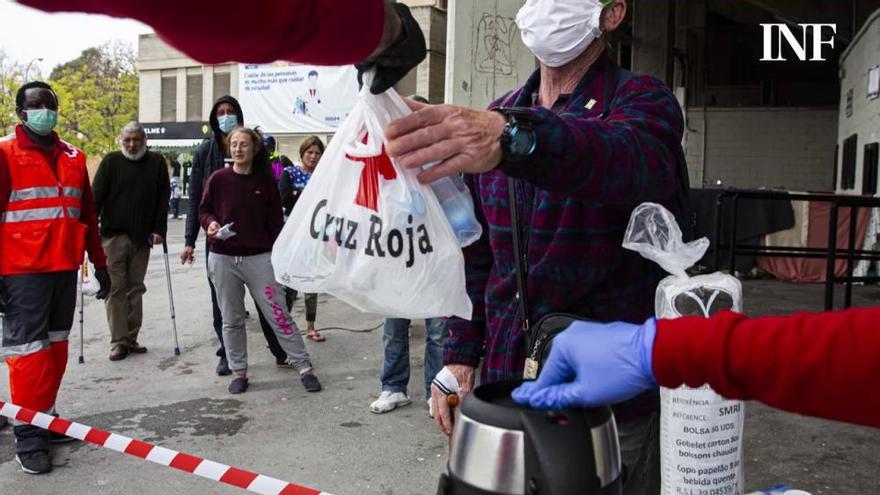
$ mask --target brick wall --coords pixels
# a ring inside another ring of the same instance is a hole
[[[719,179],[722,185],[749,188],[768,187],[795,190],[828,191],[832,185],[834,150],[837,133],[837,108],[709,108],[708,113],[705,172],[702,158],[704,121],[702,108],[690,108],[688,112],[688,119],[684,145],[692,187],[715,185]]]

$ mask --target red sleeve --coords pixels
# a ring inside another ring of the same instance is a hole
[[[8,164],[7,164],[4,156],[0,153],[0,214],[4,213],[6,210],[11,187],[11,178],[9,174]]]
[[[256,4],[234,0],[155,0],[140,2],[125,0],[19,0],[19,3],[50,12],[84,12],[136,19],[149,25],[168,43],[202,63],[215,64],[231,61],[251,63],[266,63],[283,60],[322,65],[341,65],[359,62],[371,54],[379,43],[384,25],[384,4],[382,0],[264,0]]]
[[[90,260],[96,269],[107,268],[106,257],[102,245],[101,238],[99,233],[97,215],[95,203],[87,174],[84,180],[81,215],[81,219],[87,225],[86,242],[86,247]]]
[[[658,384],[673,388],[683,384],[696,387],[707,383],[721,395],[733,399],[758,400],[776,408],[801,414],[871,426],[880,428],[880,308],[861,308],[844,311],[751,319],[727,311],[708,319],[693,317],[659,321],[653,353],[653,367]]]

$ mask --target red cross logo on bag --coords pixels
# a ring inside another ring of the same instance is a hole
[[[360,178],[358,190],[355,200],[355,204],[359,205],[372,210],[378,213],[378,194],[379,190],[378,181],[378,177],[380,173],[385,180],[394,180],[396,177],[396,172],[386,152],[383,143],[380,155],[369,157],[352,157],[346,153],[346,158],[352,161],[365,163]],[[368,135],[365,135],[362,141],[365,145],[367,143]]]

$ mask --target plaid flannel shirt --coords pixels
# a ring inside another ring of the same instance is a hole
[[[641,322],[653,315],[655,287],[663,274],[655,264],[620,246],[632,210],[643,201],[654,201],[678,213],[683,203],[688,180],[682,147],[683,117],[677,100],[663,83],[649,76],[625,76],[611,60],[603,56],[587,71],[571,95],[562,95],[551,110],[535,105],[541,75],[537,70],[522,87],[491,104],[530,110],[538,144],[527,165],[507,172],[518,175],[516,194],[527,262],[527,289],[531,322],[550,312],[566,312],[594,320]],[[489,173],[464,177],[473,195],[478,218],[485,229],[483,239],[465,249],[467,291],[474,305],[473,320],[449,319],[450,336],[444,353],[444,363],[477,366],[483,358],[481,379],[484,383],[522,376],[527,344],[519,315],[506,168],[504,164]],[[643,416],[645,407],[656,407],[656,394],[651,394],[650,401],[637,399],[617,415]],[[610,106],[605,95],[613,95]]]

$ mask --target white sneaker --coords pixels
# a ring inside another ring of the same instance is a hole
[[[377,414],[389,412],[397,408],[411,404],[411,400],[404,393],[398,392],[382,391],[379,397],[370,406],[370,411]]]
[[[428,409],[428,413],[429,417],[433,418],[434,417],[433,410],[433,406],[432,399],[428,398],[430,399],[427,399]]]

